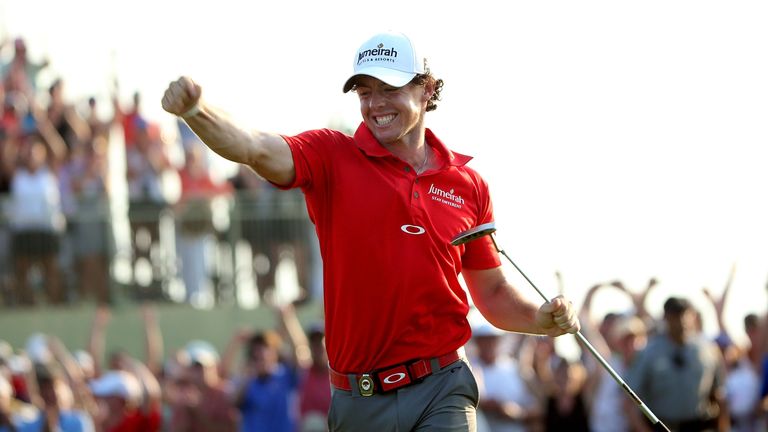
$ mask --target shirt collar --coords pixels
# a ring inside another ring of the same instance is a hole
[[[392,156],[392,153],[379,143],[367,127],[362,121],[354,135],[354,142],[364,153],[370,157],[381,157]],[[425,135],[426,143],[438,153],[443,161],[447,161],[448,165],[457,167],[466,165],[473,157],[465,155],[450,150],[445,145],[429,128],[426,128]]]

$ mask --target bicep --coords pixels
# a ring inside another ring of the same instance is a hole
[[[527,299],[507,281],[501,266],[481,270],[465,268],[462,272],[465,281],[475,305],[488,322],[496,327],[509,331],[536,334],[542,334],[541,328],[536,324],[535,317],[538,306]]]
[[[253,134],[253,142],[252,149],[248,164],[252,168],[263,178],[278,185],[286,186],[292,183],[295,178],[295,167],[291,148],[282,136],[269,133],[257,132]]]
[[[488,319],[492,321],[495,314],[492,310],[494,306],[499,306],[499,304],[493,304],[498,300],[499,292],[503,290],[506,283],[506,279],[500,266],[495,268],[485,269],[462,269],[462,275],[475,305],[482,314]]]
[[[462,275],[472,297],[475,302],[481,302],[495,291],[501,284],[505,283],[506,280],[500,266],[488,269],[471,269],[463,268]]]

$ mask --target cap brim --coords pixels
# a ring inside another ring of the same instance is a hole
[[[101,381],[97,380],[90,385],[92,395],[97,397],[118,396],[125,397],[120,391],[116,383],[102,380]]]
[[[197,364],[204,367],[211,367],[217,365],[217,360],[211,356],[201,355],[190,358],[190,364],[194,365]]]
[[[402,87],[406,85],[418,75],[416,73],[404,72],[386,68],[378,67],[369,67],[351,76],[344,84],[343,91],[345,93],[351,90],[354,85],[357,78],[363,75],[372,77],[380,80],[391,86],[398,87]]]

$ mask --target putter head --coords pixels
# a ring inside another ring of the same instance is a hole
[[[496,230],[495,226],[495,222],[491,222],[484,224],[480,225],[460,233],[453,238],[450,243],[455,246],[461,245],[476,239],[494,233]]]

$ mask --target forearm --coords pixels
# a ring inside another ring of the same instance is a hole
[[[536,322],[535,316],[539,306],[522,297],[518,291],[507,282],[499,282],[494,288],[485,290],[482,294],[473,297],[476,306],[487,320],[496,327],[509,331],[530,334],[545,334],[545,332]]]
[[[87,122],[77,113],[73,107],[70,107],[65,110],[65,117],[72,130],[73,130],[78,140],[82,142],[88,141],[91,137],[91,131],[89,126]]]
[[[163,339],[161,330],[154,311],[149,305],[142,305],[142,312],[144,324],[145,342],[145,363],[151,373],[159,377],[162,368],[163,348]]]
[[[68,379],[74,398],[75,407],[82,408],[91,413],[95,407],[93,398],[89,391],[88,384],[82,370],[73,355],[70,353],[59,339],[53,338],[50,343],[51,351],[56,359],[61,365]]]
[[[292,349],[290,350],[293,356],[293,363],[300,368],[308,368],[311,364],[311,356],[309,348],[309,343],[299,320],[292,305],[288,305],[276,310],[276,314],[279,320],[280,327],[282,331],[287,337]]]
[[[88,343],[88,351],[93,361],[94,372],[97,376],[101,374],[102,370],[102,362],[104,354],[105,336],[106,331],[102,316],[105,312],[102,310],[98,310],[90,332]]]
[[[209,148],[222,157],[231,161],[251,166],[262,177],[280,184],[289,184],[293,179],[293,163],[290,150],[281,136],[263,132],[247,130],[234,122],[221,111],[201,101],[198,104],[199,113],[184,118],[188,125]]]
[[[219,363],[219,373],[222,378],[227,379],[231,378],[231,374],[233,369],[237,355],[241,346],[241,342],[235,334],[226,346]]]
[[[143,408],[147,413],[157,405],[162,404],[162,393],[159,381],[157,379],[147,367],[140,361],[136,359],[131,359],[129,365],[130,372],[132,372],[138,379],[144,390],[145,395]]]
[[[51,154],[56,161],[60,161],[65,158],[67,150],[66,143],[59,133],[50,123],[47,119],[41,119],[37,123],[39,135],[41,135]]]

